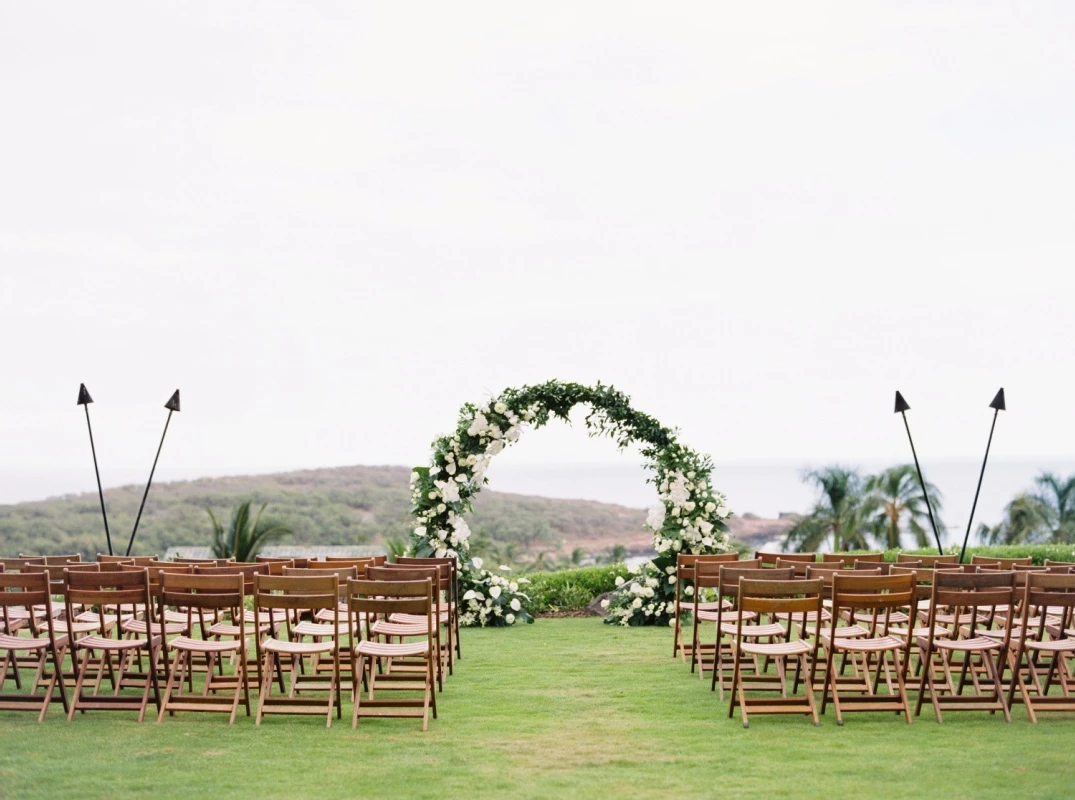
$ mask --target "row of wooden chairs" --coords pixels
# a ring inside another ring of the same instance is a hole
[[[678,556],[674,656],[690,658],[692,671],[711,672],[711,686],[722,694],[730,673],[730,717],[738,706],[747,725],[749,713],[808,713],[817,722],[814,691],[822,691],[821,713],[831,700],[840,725],[845,711],[895,710],[912,719],[906,684],[909,666],[917,658],[918,697],[913,713],[917,715],[928,698],[940,723],[943,709],[1000,710],[1009,721],[1012,702],[1023,702],[1032,721],[1040,710],[1075,710],[1075,681],[1070,661],[1075,654],[1075,565],[1053,562],[1037,568],[1025,560],[978,559],[971,565],[915,558],[887,564],[876,558],[820,562],[797,553],[766,558],[760,552],[755,559],[739,560],[737,555]],[[684,642],[680,613],[690,605],[693,636]],[[717,635],[706,642],[701,626],[714,623]],[[776,692],[781,696],[760,701],[746,694]],[[794,682],[789,695],[787,668],[794,667]],[[883,677],[888,693],[877,691]],[[801,682],[806,692],[796,694]]]
[[[39,720],[45,717],[50,702],[60,701],[71,720],[76,712],[100,708],[137,708],[141,722],[152,694],[160,719],[179,710],[228,710],[233,723],[241,697],[250,715],[248,637],[255,641],[256,686],[260,688],[257,717],[281,711],[308,713],[341,713],[340,642],[349,637],[352,668],[351,689],[355,706],[353,724],[362,716],[421,716],[426,730],[430,706],[436,716],[435,682],[443,689],[443,677],[462,653],[458,642],[457,569],[454,559],[402,559],[390,567],[381,559],[308,562],[297,568],[292,560],[261,559],[254,564],[200,560],[164,562],[143,558],[144,567],[121,557],[85,564],[74,558],[21,558],[0,561],[0,636],[0,687],[7,679],[10,666],[19,685],[19,653],[30,653],[36,670],[31,695],[0,697],[0,708],[20,708],[39,703]],[[207,679],[202,698],[177,697],[185,678],[192,689],[191,677],[199,657]],[[417,688],[425,685],[424,701],[374,698],[374,689]],[[283,694],[284,660],[290,658],[290,689],[284,697],[271,694],[274,672]],[[328,691],[327,707],[310,702],[305,694],[318,689]],[[113,697],[102,697],[98,691],[105,673],[116,687]],[[237,662],[235,676],[222,676],[225,656]],[[64,678],[75,677],[74,701],[68,703]],[[121,687],[139,686],[142,697],[122,696]],[[136,674],[133,662],[145,655],[150,667]],[[65,612],[55,613],[52,595],[63,596]],[[61,664],[69,649],[74,670],[65,674]],[[96,669],[92,695],[83,690]],[[310,675],[304,674],[304,658],[312,658]],[[419,588],[428,588],[429,602],[424,605]],[[30,638],[18,634],[28,623],[32,629]],[[193,636],[195,616],[203,635]],[[289,628],[286,638],[278,636],[282,626]],[[362,685],[367,687],[368,700],[362,701]],[[250,598],[254,609],[243,609]]]

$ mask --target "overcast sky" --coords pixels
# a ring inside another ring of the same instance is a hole
[[[1009,405],[993,447],[997,459],[1075,456],[1072,298],[1075,287],[1075,5],[1068,3],[716,3],[368,4],[344,2],[0,3],[0,337],[0,470],[86,468],[89,456],[77,385],[88,384],[102,470],[149,466],[172,390],[182,389],[183,410],[172,424],[161,465],[210,471],[425,461],[430,439],[453,426],[459,405],[511,386],[553,378],[613,384],[717,461],[907,458],[905,432],[892,411],[893,390],[903,390],[922,457],[980,459],[997,387],[1006,387]],[[512,458],[539,463],[615,460],[614,447],[565,429],[525,441]]]

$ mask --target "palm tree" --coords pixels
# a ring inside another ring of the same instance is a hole
[[[831,466],[820,470],[807,471],[803,476],[804,482],[813,482],[819,491],[819,497],[812,511],[797,522],[787,533],[784,542],[784,547],[802,551],[816,551],[831,537],[832,551],[866,549],[867,517],[870,510],[864,490],[864,483],[857,470],[838,466]]]
[[[270,542],[292,534],[291,530],[283,524],[266,520],[262,522],[261,515],[268,503],[263,503],[252,521],[250,512],[251,500],[240,502],[233,510],[227,529],[218,521],[210,508],[206,508],[213,525],[213,539],[212,550],[216,558],[232,558],[240,562],[251,561],[265,545]]]
[[[1075,474],[1063,479],[1050,472],[1044,472],[1034,480],[1039,490],[1034,496],[1042,506],[1050,532],[1049,539],[1055,543],[1065,543],[1075,541]]]
[[[869,494],[867,503],[876,512],[872,522],[875,537],[884,548],[895,549],[900,547],[902,534],[909,531],[917,547],[927,547],[930,543],[930,530],[927,526],[928,520],[928,510],[917,479],[917,473],[913,465],[905,464],[892,467],[867,479],[866,490]],[[938,531],[943,533],[944,529],[939,517],[942,507],[941,494],[935,486],[927,482],[926,490],[935,515]]]
[[[1020,494],[1009,503],[1005,510],[1005,516],[1001,523],[991,528],[984,525],[980,527],[979,534],[983,541],[990,544],[1057,543],[1075,542],[1075,476],[1060,478],[1051,472],[1044,472],[1035,479],[1038,492]]]

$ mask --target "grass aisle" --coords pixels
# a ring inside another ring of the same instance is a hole
[[[683,665],[670,659],[670,630],[610,629],[594,619],[543,620],[512,630],[464,631],[464,656],[441,698],[441,716],[424,735],[413,720],[368,720],[353,732],[347,718],[327,730],[314,718],[268,718],[259,730],[244,716],[229,730],[224,716],[184,714],[163,723],[135,724],[133,715],[90,713],[68,725],[57,705],[40,726],[31,714],[0,713],[0,797],[113,797],[117,795],[168,797],[512,797],[833,797],[865,794],[888,797],[1012,797],[1025,795],[1032,784],[1038,797],[1069,797],[1075,781],[1075,715],[1050,715],[1034,727],[1018,705],[1011,726],[982,712],[949,715],[942,727],[925,714],[909,726],[890,714],[854,714],[838,729],[830,712],[817,730],[804,717],[756,718],[748,731],[726,718],[727,708]]]

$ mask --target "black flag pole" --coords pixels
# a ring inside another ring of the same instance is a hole
[[[960,554],[960,563],[962,563],[967,546],[987,462],[997,419],[1000,410],[1006,410],[1004,389],[1000,388],[988,407],[994,409],[994,414],[981,469],[964,540]]]
[[[88,405],[94,402],[83,382],[79,390],[77,404],[84,407],[96,478],[109,555],[113,555],[113,550],[101,482],[96,455],[91,423],[88,409]]]
[[[150,489],[157,464],[168,428],[169,423],[173,413],[180,411],[180,394],[178,388],[164,406],[169,411],[160,442],[151,470],[147,484],[132,531],[126,551],[126,555],[130,555],[139,523]]]
[[[900,392],[896,390],[895,401],[895,413],[901,413],[910,444],[919,482],[926,504],[939,553],[943,555],[943,551],[931,504],[917,456],[905,412],[911,408]]]

